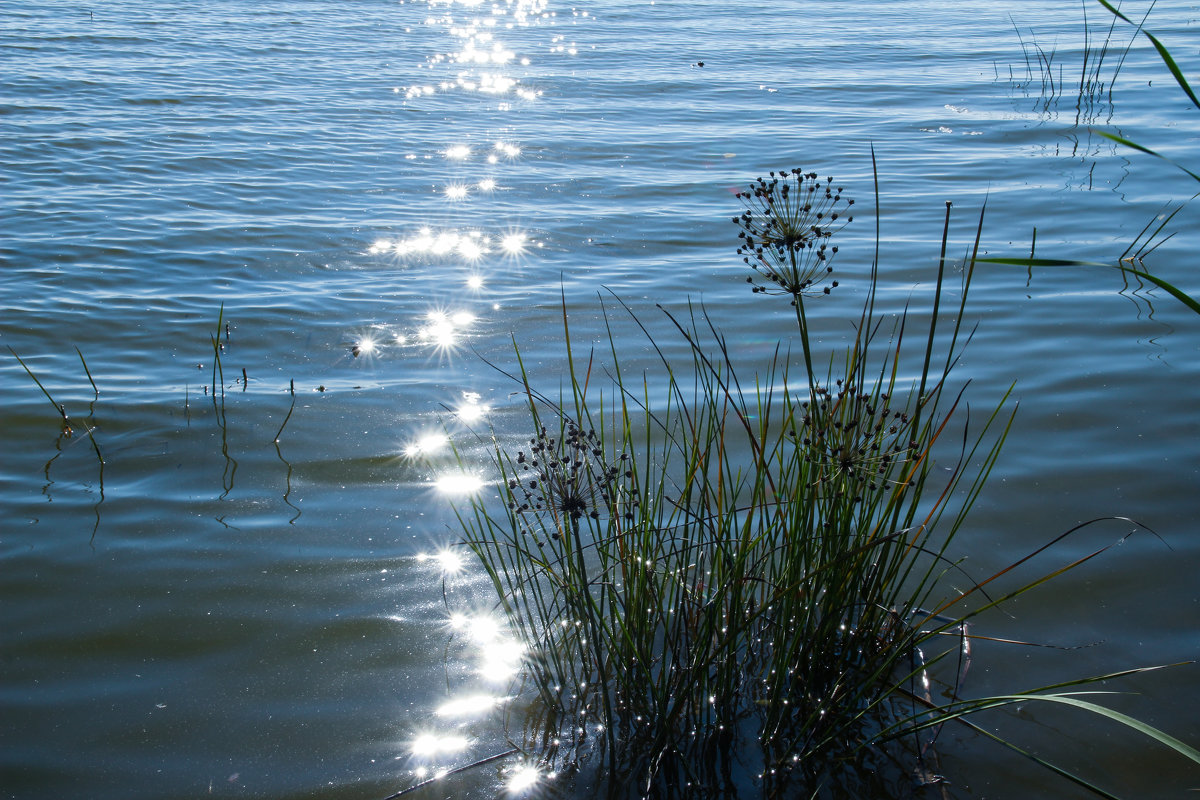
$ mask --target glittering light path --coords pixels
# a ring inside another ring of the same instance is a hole
[[[407,325],[376,327],[356,337],[352,346],[355,359],[412,356],[450,358],[474,336],[483,334],[499,305],[489,299],[487,290],[500,282],[528,281],[519,273],[544,243],[518,220],[491,218],[481,204],[510,192],[505,176],[521,167],[524,147],[510,135],[454,138],[454,131],[440,149],[405,154],[404,162],[425,168],[442,169],[445,176],[430,185],[429,207],[438,212],[441,224],[397,220],[392,230],[381,231],[363,252],[368,263],[403,270],[435,270],[464,287],[449,306],[433,307]],[[485,104],[484,116],[497,118],[498,129],[510,130],[503,120],[542,99],[542,91],[528,82],[537,49],[559,58],[576,56],[579,46],[558,31],[559,15],[542,0],[513,0],[488,4],[474,0],[428,0],[429,13],[423,24],[450,44],[446,51],[429,55],[421,66],[429,79],[395,89],[405,108],[418,110],[457,97],[457,102]],[[418,557],[435,573],[445,592],[448,630],[465,663],[474,664],[463,685],[435,704],[427,724],[412,733],[405,746],[415,784],[392,798],[472,767],[517,755],[516,748],[461,767],[468,751],[484,744],[468,732],[510,699],[504,694],[520,671],[525,653],[500,616],[473,606],[466,598],[478,578],[464,561],[462,550],[447,548]],[[399,452],[406,459],[428,470],[430,489],[441,498],[466,498],[488,489],[491,479],[483,472],[462,468],[460,454],[453,451],[442,420],[438,426],[411,432]],[[555,776],[535,763],[517,760],[503,768],[503,791],[510,796],[526,796]],[[479,392],[462,390],[460,401],[441,405],[456,426],[486,425],[491,406]],[[593,20],[587,12],[572,10],[569,24]],[[449,114],[450,124],[466,116]]]

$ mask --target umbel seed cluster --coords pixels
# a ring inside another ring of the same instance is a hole
[[[523,519],[531,519],[530,527],[556,540],[585,517],[598,521],[603,516],[622,516],[632,518],[631,504],[636,502],[637,487],[627,484],[633,473],[618,465],[606,463],[601,441],[593,429],[585,431],[573,422],[567,422],[560,436],[553,436],[544,425],[529,442],[530,451],[519,450],[513,460],[513,475],[508,482],[510,510]],[[624,461],[628,458],[622,453],[619,460]]]
[[[747,278],[754,292],[790,295],[795,303],[804,294],[815,294],[819,283],[833,272],[830,262],[839,249],[828,244],[830,238],[854,218],[847,213],[855,201],[842,196],[842,186],[834,187],[832,177],[820,179],[816,172],[791,171],[771,172],[767,178],[758,178],[748,190],[737,194],[747,208],[732,221],[740,227],[739,238],[743,240],[737,251],[766,284],[757,282],[753,276]],[[839,283],[832,281],[820,289],[826,295]]]

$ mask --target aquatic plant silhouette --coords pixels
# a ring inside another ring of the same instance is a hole
[[[948,203],[932,305],[926,314],[908,310],[888,332],[874,309],[881,264],[873,259],[852,343],[816,358],[820,339],[810,330],[804,304],[824,298],[834,235],[849,220],[840,187],[811,173],[793,169],[758,181],[739,197],[748,207],[735,221],[755,295],[783,294],[794,307],[804,372],[796,374],[785,329],[773,357],[758,365],[742,363],[701,305],[667,316],[668,334],[655,331],[618,298],[603,301],[607,353],[576,351],[563,297],[564,381],[556,395],[539,390],[518,349],[512,376],[524,394],[533,434],[514,447],[494,432],[489,440],[500,476],[500,504],[480,497],[459,513],[466,541],[486,571],[510,625],[529,650],[526,677],[537,698],[524,741],[546,763],[588,788],[616,797],[735,796],[740,787],[768,796],[833,794],[872,772],[868,764],[914,762],[921,775],[937,775],[931,730],[975,712],[1029,700],[1077,704],[1122,723],[1128,721],[1071,693],[1078,682],[997,697],[967,699],[961,685],[976,616],[1105,551],[1105,547],[1037,579],[991,594],[1012,568],[975,580],[961,570],[950,548],[996,461],[1015,414],[1007,392],[980,418],[972,416],[952,376],[970,336],[963,323],[984,217],[961,263],[961,281],[950,291]],[[657,355],[658,374],[629,375],[618,357],[613,314],[633,320]],[[688,355],[682,362],[661,345],[666,334],[681,340]],[[1188,757],[1200,763],[1200,752],[1141,727]],[[940,682],[946,699],[935,701],[930,682]],[[1016,562],[1024,563],[1082,525]],[[1084,787],[1092,784],[1050,766]]]

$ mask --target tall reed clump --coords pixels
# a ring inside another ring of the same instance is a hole
[[[508,621],[529,650],[527,675],[536,692],[547,759],[579,771],[591,763],[610,796],[703,796],[751,785],[769,797],[796,790],[811,796],[845,780],[844,770],[891,753],[886,744],[981,705],[934,703],[926,678],[939,673],[951,698],[969,642],[965,620],[1001,601],[961,575],[948,549],[994,464],[1012,419],[1007,392],[981,417],[972,416],[951,376],[968,335],[962,326],[979,235],[953,281],[944,231],[931,310],[906,314],[888,331],[874,307],[881,269],[876,255],[851,344],[828,352],[811,326],[809,307],[833,290],[831,239],[850,218],[851,203],[832,182],[794,169],[759,180],[741,196],[746,211],[735,218],[755,294],[785,297],[794,309],[799,354],[793,360],[786,330],[773,358],[750,373],[702,307],[666,319],[691,356],[678,364],[660,347],[663,337],[637,321],[660,360],[658,373],[631,374],[622,366],[610,327],[608,353],[576,353],[564,310],[567,377],[556,395],[538,390],[517,352],[517,370],[533,427],[519,444],[493,438],[501,498],[479,498],[461,518],[467,540],[490,577]]]

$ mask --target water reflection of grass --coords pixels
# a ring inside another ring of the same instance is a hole
[[[514,377],[524,389],[532,429],[520,445],[495,445],[502,505],[479,499],[462,518],[468,540],[492,580],[500,605],[530,654],[525,669],[536,696],[524,745],[551,770],[614,796],[733,796],[740,789],[767,796],[879,795],[896,776],[918,774],[922,783],[940,782],[935,744],[940,727],[989,708],[1034,701],[1079,707],[1142,731],[1200,763],[1200,752],[1081,697],[1078,687],[1102,677],[988,698],[970,698],[966,684],[976,617],[1108,549],[1102,548],[1032,581],[1008,584],[1012,570],[1079,529],[1073,529],[992,576],[971,577],[961,568],[951,546],[994,465],[1014,415],[1006,394],[973,416],[953,371],[971,334],[963,323],[982,221],[957,273],[947,256],[950,214],[947,208],[932,308],[906,313],[889,329],[873,305],[882,270],[877,250],[852,343],[844,349],[824,352],[804,310],[832,289],[829,240],[848,219],[840,188],[794,170],[761,180],[744,193],[740,252],[758,275],[755,293],[784,295],[793,305],[797,329],[779,332],[779,348],[765,364],[745,364],[702,307],[668,319],[667,334],[632,316],[659,357],[659,377],[625,372],[610,326],[607,353],[574,350],[564,305],[565,360],[560,390],[549,394],[536,386],[518,353]],[[1106,792],[1031,755],[1034,760],[1103,797]],[[690,358],[667,356],[666,337],[679,337]]]
[[[1110,119],[1114,110],[1113,89],[1133,42],[1133,38],[1118,50],[1119,43],[1114,40],[1117,29],[1117,20],[1113,18],[1097,32],[1089,22],[1086,5],[1083,6],[1082,40],[1079,52],[1079,63],[1068,66],[1058,59],[1058,52],[1055,46],[1044,47],[1038,42],[1036,34],[1030,30],[1028,43],[1014,21],[1014,28],[1023,53],[1025,73],[1023,77],[1014,74],[1010,66],[1010,80],[1015,87],[1028,91],[1036,85],[1038,89],[1037,110],[1044,114],[1053,113],[1064,99],[1074,99],[1075,126],[1092,124],[1104,117]],[[1099,32],[1103,33],[1103,38],[1092,38]]]
[[[1146,260],[1157,248],[1176,234],[1164,232],[1183,206],[1181,205],[1168,213],[1165,209],[1144,226],[1132,243],[1110,264],[1073,259],[1035,258],[1036,232],[1034,228],[1034,241],[1027,258],[1005,257],[981,258],[986,262],[1027,267],[1114,267],[1126,276],[1149,283],[1162,289],[1194,312],[1200,313],[1200,300],[1164,278],[1148,271]],[[1135,22],[1106,0],[1097,0],[1113,17],[1113,26],[1118,19],[1133,27],[1135,38],[1139,33],[1147,38],[1179,88],[1194,108],[1200,111],[1200,101],[1166,44],[1144,27],[1150,11],[1139,22]],[[1174,161],[1156,150],[1111,131],[1097,130],[1098,135],[1119,144],[1166,161],[1194,180],[1200,183],[1200,175],[1187,167]],[[1091,59],[1098,69],[1103,60],[1102,56]],[[1085,84],[1081,79],[1080,90],[1081,103],[1085,90]],[[1116,77],[1115,71],[1109,83],[1111,96],[1111,83]],[[1112,29],[1104,47],[1106,52]],[[1085,70],[1088,60],[1085,56]]]

